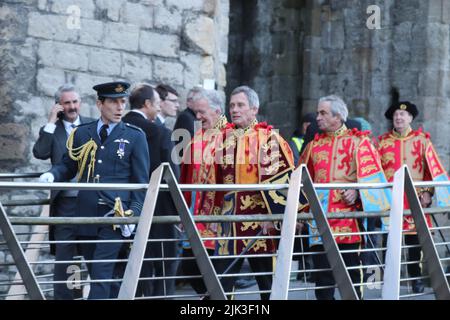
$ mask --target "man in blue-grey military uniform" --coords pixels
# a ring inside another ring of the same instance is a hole
[[[130,85],[122,81],[96,85],[92,88],[97,91],[98,98],[96,103],[101,115],[99,120],[79,126],[70,136],[67,143],[68,152],[63,156],[63,161],[41,176],[40,180],[47,182],[70,180],[76,175],[79,182],[96,183],[148,183],[148,176],[150,159],[145,135],[141,129],[121,121],[126,105],[126,98],[129,94],[128,89]],[[98,191],[80,190],[77,200],[77,216],[84,217],[101,217],[120,212],[126,215],[140,215],[145,197],[145,191],[128,191],[124,190]],[[88,269],[92,282],[90,288],[89,299],[101,299],[110,298],[111,282],[94,282],[97,280],[112,279],[115,264],[108,262],[88,263]],[[133,230],[134,226],[123,226],[116,228],[110,225],[80,225],[78,229],[80,239],[93,240],[119,240],[130,235]],[[123,243],[98,243],[83,243],[81,247],[83,255],[86,260],[105,260],[116,259]]]
[[[92,122],[94,119],[80,116],[81,102],[80,96],[73,84],[67,83],[59,87],[55,95],[55,103],[50,110],[47,124],[40,129],[39,133],[39,137],[33,147],[33,154],[36,158],[44,160],[50,159],[53,166],[61,161],[66,150],[66,142],[72,130],[77,126],[84,123]],[[77,240],[77,230],[76,225],[54,225],[49,227],[49,240],[56,240],[58,243],[50,245],[50,252],[55,255],[54,277],[54,300],[72,300],[80,293],[69,286],[62,281],[67,281],[69,277],[68,270],[73,266],[74,262],[71,262],[77,253],[77,244],[70,241]],[[78,195],[78,190],[52,190],[50,194],[50,217],[73,217],[76,213],[76,198]],[[69,263],[61,263],[66,260]]]

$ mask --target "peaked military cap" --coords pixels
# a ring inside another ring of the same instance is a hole
[[[118,81],[114,82],[111,82],[100,84],[94,86],[93,89],[97,91],[97,93],[98,97],[113,98],[126,97],[130,95],[128,89],[130,86],[130,84],[126,82],[122,81]]]
[[[400,110],[405,110],[409,112],[412,115],[413,119],[419,114],[419,112],[415,104],[412,103],[408,101],[402,101],[404,102],[399,102],[392,105],[389,108],[385,113],[385,117],[388,119],[392,120],[394,112],[399,109]]]

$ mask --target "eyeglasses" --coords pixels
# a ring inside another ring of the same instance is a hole
[[[178,101],[178,99],[165,99],[165,101],[169,101],[173,103],[177,103]]]

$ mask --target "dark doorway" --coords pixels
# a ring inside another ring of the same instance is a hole
[[[303,1],[230,0],[230,10],[229,51],[227,69],[227,85],[226,89],[227,99],[234,88],[240,85],[249,85],[258,93],[260,100],[259,120],[268,122],[280,130],[284,137],[288,138],[297,125],[301,114],[302,70],[303,15]]]

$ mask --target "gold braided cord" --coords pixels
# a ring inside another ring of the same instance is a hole
[[[66,143],[66,147],[69,155],[72,160],[77,161],[78,165],[78,174],[77,181],[80,181],[86,166],[86,163],[90,154],[90,162],[88,166],[87,182],[89,182],[89,177],[94,175],[95,161],[95,156],[97,148],[97,144],[95,142],[92,138],[86,143],[77,148],[73,148],[74,133],[78,128],[74,128],[69,137]]]

